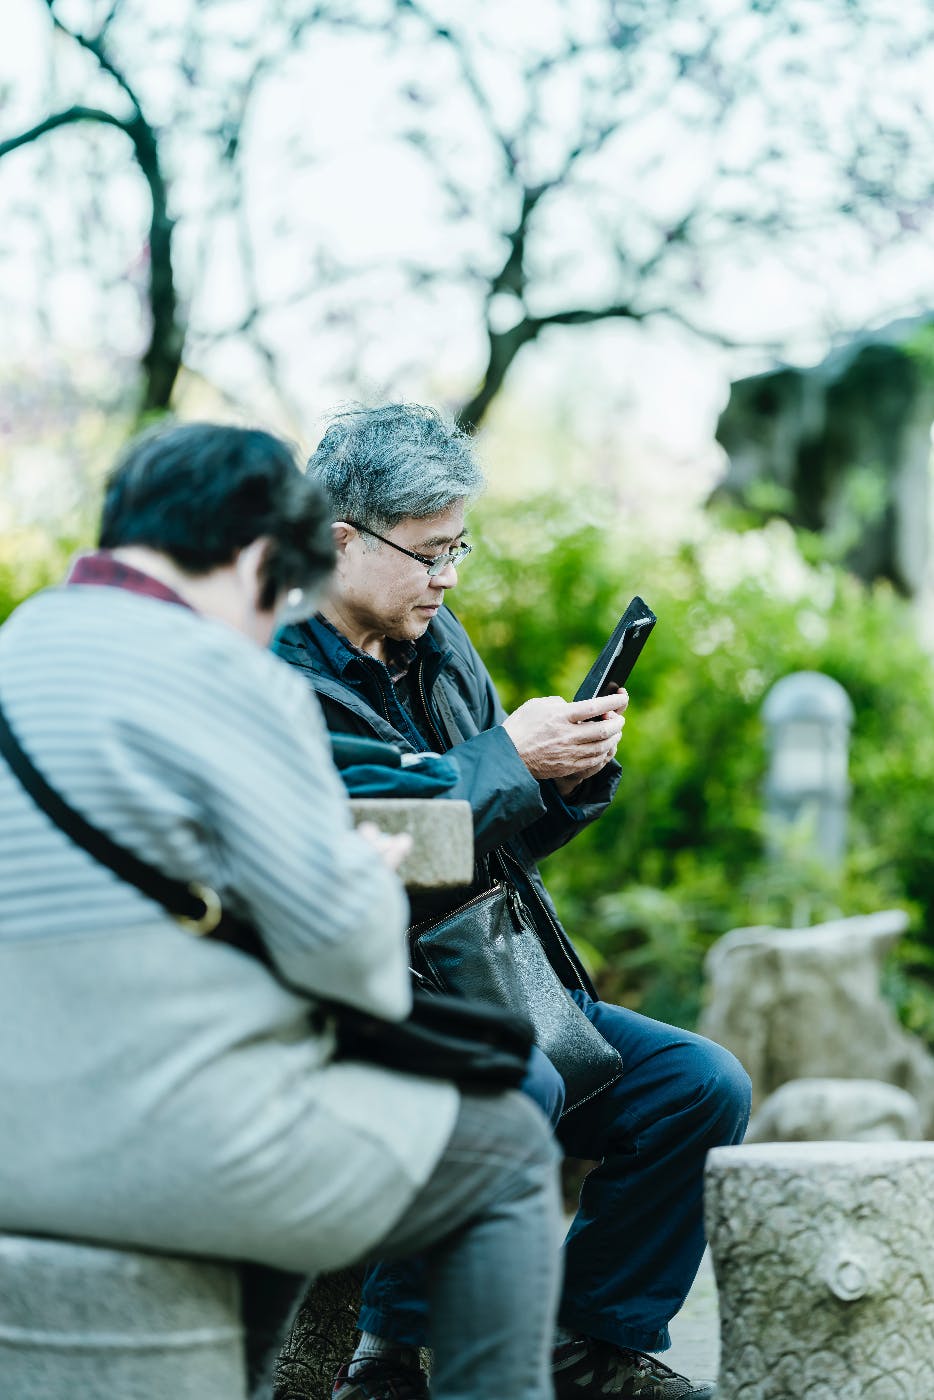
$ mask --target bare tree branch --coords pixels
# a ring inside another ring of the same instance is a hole
[[[112,126],[128,134],[128,124],[126,120],[102,109],[76,105],[52,115],[16,136],[0,142],[0,158],[39,139],[48,133],[62,127],[83,122],[94,122]]]
[[[0,146],[0,156],[64,125],[90,120],[122,129],[132,144],[135,161],[147,185],[151,203],[148,243],[149,279],[148,300],[151,319],[149,341],[142,359],[144,380],[140,403],[141,414],[162,410],[168,407],[181,362],[185,330],[176,290],[172,246],[173,223],[168,214],[168,184],[162,166],[157,129],[147,119],[135,91],[106,49],[104,34],[116,9],[116,4],[96,37],[90,37],[69,28],[56,13],[55,0],[44,0],[54,28],[92,55],[101,71],[110,76],[130,103],[131,112],[126,118],[101,109],[77,106],[48,118]]]

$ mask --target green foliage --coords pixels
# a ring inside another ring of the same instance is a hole
[[[40,529],[26,528],[12,531],[0,541],[0,624],[4,621],[19,603],[40,588],[59,582],[66,570],[69,559],[82,543],[77,537],[53,537]]]
[[[885,585],[869,590],[832,565],[805,563],[790,527],[778,522],[737,535],[706,522],[692,541],[659,549],[621,527],[588,519],[571,502],[539,499],[479,512],[473,527],[478,544],[453,602],[491,668],[508,709],[534,694],[572,694],[631,595],[642,593],[660,618],[629,685],[631,703],[620,753],[624,774],[618,797],[602,819],[545,864],[549,885],[606,992],[651,1014],[690,1024],[698,1011],[703,957],[712,940],[731,927],[757,923],[791,926],[900,904],[913,912],[917,931],[891,988],[909,1022],[928,1033],[934,1029],[934,1003],[922,981],[934,968],[934,682],[908,606]],[[849,772],[853,786],[849,857],[842,873],[826,869],[817,858],[807,829],[789,834],[780,864],[765,861],[762,790],[766,761],[760,705],[773,682],[795,670],[822,670],[845,686],[856,711]]]
[[[619,794],[607,815],[544,865],[549,886],[605,994],[658,1017],[690,1025],[699,1011],[703,956],[714,939],[731,927],[763,923],[789,927],[900,904],[912,913],[914,928],[887,972],[888,991],[907,1025],[934,1043],[934,683],[909,607],[884,585],[868,590],[828,563],[805,563],[792,530],[779,522],[740,534],[706,522],[694,538],[674,546],[656,546],[614,523],[594,521],[572,502],[548,498],[481,506],[473,523],[477,545],[452,601],[489,665],[508,709],[537,693],[572,695],[632,593],[642,593],[660,618],[630,683],[631,703],[620,752],[624,772]],[[768,687],[791,670],[821,669],[845,686],[856,712],[849,772],[853,787],[849,857],[842,873],[829,870],[816,858],[807,826],[785,835],[783,861],[765,861],[762,792],[766,760],[760,710]],[[10,531],[0,543],[0,621],[29,593],[61,578],[71,553],[84,542],[78,526],[73,537],[54,539],[39,530]]]

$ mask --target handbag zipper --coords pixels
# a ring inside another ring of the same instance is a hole
[[[508,880],[504,884],[508,906],[517,930],[519,932],[528,927],[536,936],[530,913],[526,909],[519,891]],[[528,924],[523,918],[523,914],[527,914]]]
[[[452,917],[480,903],[503,890],[510,888],[503,882],[495,881],[492,885],[479,893],[463,904],[459,905],[433,920],[411,925],[409,931],[410,937],[414,940],[420,936],[429,933]],[[513,907],[510,901],[511,911]],[[507,901],[509,896],[507,892]]]

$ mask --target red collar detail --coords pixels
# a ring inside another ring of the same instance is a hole
[[[66,585],[84,585],[116,587],[141,595],[172,603],[191,609],[191,605],[174,590],[148,574],[115,558],[109,551],[100,550],[77,556],[64,581]]]

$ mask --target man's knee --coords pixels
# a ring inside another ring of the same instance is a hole
[[[698,1101],[704,1108],[711,1139],[723,1144],[739,1142],[746,1131],[750,1112],[752,1087],[750,1077],[738,1059],[729,1051],[715,1042],[698,1037],[693,1046],[696,1081],[701,1086]]]

